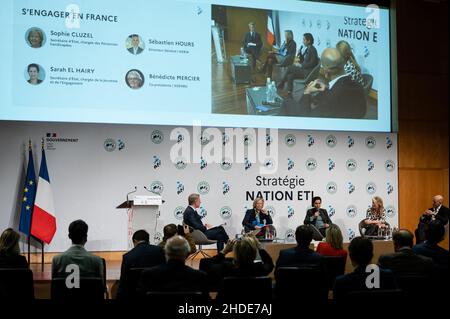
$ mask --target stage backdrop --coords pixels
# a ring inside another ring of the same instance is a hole
[[[70,222],[76,219],[84,219],[90,225],[87,249],[97,251],[127,250],[127,212],[114,208],[126,199],[126,193],[138,186],[138,194],[148,194],[143,186],[160,193],[166,201],[161,208],[155,241],[160,240],[163,226],[168,223],[180,223],[189,193],[200,193],[202,200],[201,212],[204,222],[216,225],[226,223],[225,227],[231,238],[242,230],[241,223],[246,209],[252,207],[252,199],[261,192],[273,217],[278,236],[290,242],[295,241],[294,234],[295,228],[302,223],[313,194],[321,196],[333,222],[341,227],[346,241],[359,234],[358,223],[364,218],[373,196],[378,195],[384,199],[388,222],[393,226],[398,226],[397,139],[396,134],[358,133],[283,130],[278,132],[278,157],[269,159],[263,164],[279,167],[274,175],[261,175],[259,163],[233,163],[228,157],[220,164],[204,162],[190,163],[180,155],[175,164],[170,160],[170,149],[178,142],[170,140],[170,133],[175,127],[116,125],[2,122],[0,129],[2,140],[0,156],[0,201],[2,205],[0,228],[17,227],[28,139],[32,138],[37,172],[41,157],[40,140],[44,137],[58,229],[51,245],[45,247],[47,251],[63,251],[70,246],[67,229]],[[179,142],[202,137],[192,135],[192,128],[187,128],[188,135],[181,129],[174,132]],[[250,134],[244,139],[248,147],[258,143],[257,137]],[[266,138],[267,143],[275,143],[270,133]],[[224,134],[223,143],[230,143],[230,137]],[[209,138],[206,134],[201,141],[206,144]]]

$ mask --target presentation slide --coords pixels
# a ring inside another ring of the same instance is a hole
[[[3,45],[0,54],[0,120],[9,120],[176,125],[190,125],[199,120],[203,126],[362,131],[391,131],[391,81],[389,23],[389,10],[384,8],[289,0],[281,1],[257,0],[200,1],[176,0],[153,1],[135,0],[132,5],[125,1],[4,0],[0,14]]]

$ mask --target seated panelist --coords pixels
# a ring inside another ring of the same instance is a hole
[[[245,216],[242,222],[245,232],[248,232],[259,229],[263,229],[267,225],[273,224],[272,218],[268,212],[264,208],[264,198],[259,197],[254,200],[253,204],[253,208],[246,211]],[[262,234],[262,231],[256,235]]]

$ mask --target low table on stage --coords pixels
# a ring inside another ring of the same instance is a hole
[[[274,115],[278,114],[281,110],[283,99],[277,95],[275,100],[276,102],[269,105],[262,105],[266,100],[266,86],[260,86],[258,87],[252,87],[246,89],[246,101],[247,113],[253,115]]]
[[[231,75],[235,84],[240,84],[244,83],[249,84],[251,80],[251,67],[249,59],[242,59],[240,55],[235,55],[230,57],[231,65]]]

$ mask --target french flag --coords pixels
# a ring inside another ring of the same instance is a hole
[[[42,146],[42,156],[36,193],[31,224],[31,235],[48,244],[51,242],[56,231],[56,221],[53,200],[53,196],[47,166],[44,148]]]
[[[267,42],[271,45],[275,45],[275,34],[273,20],[272,15],[272,11],[269,11],[267,21]]]

